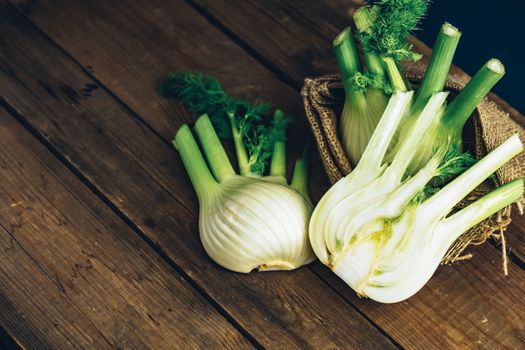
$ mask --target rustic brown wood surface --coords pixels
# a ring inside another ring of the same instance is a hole
[[[253,274],[248,276],[230,273],[212,263],[202,250],[197,233],[197,208],[196,199],[175,151],[102,88],[83,94],[81,90],[97,85],[29,23],[24,23],[8,8],[4,6],[5,27],[1,30],[8,35],[4,42],[5,51],[17,58],[2,57],[2,65],[8,73],[2,75],[2,95],[7,103],[15,109],[19,119],[28,124],[56,149],[125,216],[191,278],[206,295],[211,298],[251,336],[263,345],[285,347],[340,347],[347,344],[359,347],[389,348],[393,346],[387,338],[317,276],[307,269],[286,273]],[[189,7],[181,3],[176,5],[179,14],[185,18],[192,17],[204,26],[208,23]],[[245,67],[253,67],[252,72],[271,81],[272,75],[246,55]],[[225,40],[219,32],[210,26],[202,30],[211,34],[210,43]],[[244,55],[242,50],[230,43],[228,50],[240,56]],[[155,80],[151,79],[142,89],[154,89]],[[140,8],[136,13],[153,13]],[[171,135],[183,121],[172,127]],[[178,113],[165,118],[181,118]],[[295,97],[293,90],[289,89],[288,96]],[[286,93],[286,87],[281,85],[281,92]],[[154,26],[156,18],[149,22]],[[160,74],[165,74],[170,65]]]
[[[220,269],[204,253],[198,239],[196,199],[179,160],[168,142],[180,125],[195,119],[178,104],[158,98],[154,88],[162,77],[172,69],[199,69],[217,76],[232,94],[270,102],[297,116],[296,128],[291,136],[293,155],[300,148],[299,135],[307,130],[297,90],[305,77],[336,71],[331,52],[331,39],[348,21],[346,1],[218,1],[214,0],[168,1],[11,1],[18,11],[2,0],[0,4],[0,103],[5,109],[0,115],[2,121],[0,161],[10,166],[0,169],[10,180],[2,184],[5,210],[0,212],[0,245],[6,253],[0,256],[0,270],[10,283],[0,285],[0,325],[23,347],[87,347],[160,348],[209,346],[291,348],[472,348],[524,348],[524,311],[525,273],[522,269],[524,238],[508,238],[515,253],[508,279],[499,274],[500,253],[492,244],[475,248],[473,260],[439,269],[428,285],[412,299],[395,305],[382,305],[357,298],[349,288],[318,263],[294,272],[240,275]],[[328,185],[318,162],[314,167],[311,188],[316,199]],[[31,206],[8,206],[26,193],[31,194]],[[525,221],[515,221],[510,237],[523,232]],[[95,242],[106,242],[93,258],[84,254],[93,251]],[[69,218],[54,227],[50,218]],[[35,225],[11,226],[22,219]],[[418,49],[428,55],[428,48],[416,41]],[[71,282],[71,270],[83,278]],[[100,306],[95,310],[89,309],[96,300]],[[519,120],[519,112],[508,109]],[[29,174],[17,179],[14,174]]]
[[[138,236],[113,212],[4,109],[0,109],[0,177],[0,200],[3,204],[0,213],[0,268],[2,279],[0,286],[0,322],[19,344],[29,348],[144,348],[154,345],[159,348],[168,348],[174,344],[184,344],[190,347],[203,347],[252,348],[248,340]]]

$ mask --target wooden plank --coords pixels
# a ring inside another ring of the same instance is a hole
[[[213,299],[264,346],[280,348],[338,348],[346,346],[360,348],[393,348],[392,343],[307,268],[291,272],[242,275],[229,272],[212,263],[201,248],[197,233],[197,204],[177,154],[170,145],[160,139],[128,110],[103,89],[92,89],[98,85],[30,25],[4,6],[0,12],[0,30],[3,49],[0,54],[0,95],[15,109],[19,119],[40,134],[55,148],[125,215],[135,222],[140,230],[153,241]],[[171,3],[161,10],[160,2],[125,2],[112,2],[112,12],[102,11],[95,6],[108,6],[109,2],[79,2],[72,7],[69,0],[51,12],[66,32],[66,22],[88,31],[92,39],[86,47],[136,73],[136,86],[129,90],[150,91],[158,77],[139,78],[142,67],[152,67],[162,63],[162,74],[179,62],[192,63],[191,50],[195,47],[210,53],[206,61],[217,60],[219,51],[231,53],[243,66],[223,64],[224,76],[237,76],[247,70],[269,86],[253,90],[280,95],[271,101],[293,100],[294,92],[278,82],[184,3]],[[170,137],[184,118],[155,109],[147,109],[150,118],[160,115],[155,127],[169,124],[164,131]],[[204,36],[182,40],[186,24],[173,21],[172,13],[190,22],[197,33],[202,32]],[[174,39],[178,45],[171,44],[164,54],[154,47],[140,48],[151,41],[151,33],[172,39],[156,43],[161,48]],[[150,31],[142,36],[127,33],[137,23]],[[130,72],[115,70],[114,81],[129,79]],[[115,49],[127,44],[134,48],[134,55]],[[126,17],[129,24],[123,29],[118,28],[119,18]],[[136,105],[151,103],[143,98],[154,94],[133,95],[142,101]],[[90,18],[102,23],[87,25],[80,18]],[[77,20],[69,21],[77,12],[83,15]],[[118,24],[113,30],[104,30],[113,22]],[[81,91],[89,87],[94,91],[83,95]],[[298,97],[296,109],[300,108]]]
[[[194,116],[188,114],[182,106],[159,97],[155,87],[166,74],[172,70],[195,69],[202,67],[205,72],[219,77],[226,89],[234,95],[243,96],[252,100],[270,101],[281,108],[299,113],[300,97],[286,94],[280,96],[273,90],[284,86],[275,83],[275,76],[258,67],[253,74],[246,74],[246,70],[254,66],[253,60],[181,0],[170,3],[161,0],[147,1],[130,0],[117,2],[97,1],[83,2],[61,0],[57,2],[14,2],[56,42],[63,47],[86,69],[113,91],[156,130],[170,140],[181,122],[193,122]],[[46,30],[55,23],[69,30]]]
[[[516,257],[523,268],[525,268],[525,216],[516,214],[512,218],[512,222],[507,230],[509,232],[504,236],[507,238],[508,244],[507,242],[509,252],[512,256]]]
[[[308,1],[293,0],[287,1],[264,1],[250,0],[239,2],[234,2],[226,0],[190,0],[190,2],[209,18],[216,20],[228,31],[237,37],[239,41],[275,66],[293,82],[295,86],[301,87],[304,78],[335,72],[336,66],[332,48],[332,41],[337,33],[349,25],[348,14],[348,0]]]
[[[496,283],[476,273],[478,267],[471,262],[458,265],[459,272],[450,276],[446,270],[433,278],[432,283],[424,289],[416,299],[410,300],[405,308],[391,308],[371,303],[366,311],[369,317],[405,347],[431,347],[437,344],[447,344],[466,347],[481,340],[493,345],[499,343],[518,344],[523,325],[516,321],[516,312],[507,316],[506,308],[519,310],[515,299],[506,297],[508,281],[498,274],[498,254],[490,247],[482,247],[482,253],[496,262],[495,266],[486,263],[492,278],[496,278]],[[54,39],[84,65],[91,65],[95,62],[94,75],[108,86],[134,108],[139,103],[141,95],[147,95],[150,88],[149,84],[156,80],[155,76],[138,80],[133,77],[142,74],[140,70],[142,62],[137,62],[135,67],[126,65],[133,73],[125,76],[113,74],[132,48],[138,46],[137,41],[143,41],[141,31],[133,31],[131,37],[124,41],[128,48],[121,49],[112,36],[125,38],[125,33],[114,33],[119,30],[110,22],[98,19],[104,16],[104,8],[88,11],[85,6],[74,8],[81,9],[89,20],[75,17],[73,9],[64,4],[58,9],[40,2],[31,9],[30,17]],[[456,309],[446,308],[432,299],[436,287],[443,283],[448,286],[474,284],[480,288],[462,291],[453,288],[449,298],[457,298],[466,303]],[[200,61],[197,56],[195,66],[235,81],[235,76],[221,71],[220,66],[225,60],[224,56],[218,55],[212,60]],[[279,31],[296,30],[297,25],[288,18],[283,18],[289,29],[283,30],[278,22],[259,24],[259,28],[264,28],[268,31],[273,30],[274,37],[286,40]],[[90,46],[90,52],[86,53],[77,42],[89,33],[96,33],[97,41]],[[483,324],[484,317],[501,321],[506,332],[500,332],[491,326],[487,334]],[[489,292],[499,301],[498,308],[480,307],[479,303]],[[150,46],[147,53],[143,51],[136,52],[137,56],[142,57],[153,52],[156,57],[167,57],[158,47]],[[161,124],[149,121],[156,117],[150,109],[140,105],[141,115],[152,125]],[[342,290],[339,286],[340,293],[352,303],[359,302],[348,288]],[[122,80],[137,90],[136,95],[130,97],[128,92],[120,85]],[[521,286],[522,277],[513,266],[511,273],[513,280]],[[218,40],[205,40],[208,52],[218,52],[214,44]],[[315,268],[326,280],[334,277],[316,264]],[[190,53],[186,53],[172,63],[185,67],[184,58]],[[156,22],[165,25],[167,21],[160,20],[147,22],[148,28],[156,28]],[[242,15],[249,18],[256,24],[259,17],[244,11]],[[163,13],[175,13],[172,5],[164,4]],[[162,47],[166,46],[175,52],[179,52],[171,42],[165,42]],[[171,65],[166,65],[153,74],[161,75]],[[282,56],[281,61],[288,65],[293,64],[293,60]],[[255,68],[249,68],[250,73],[257,77],[261,75]],[[189,51],[185,43],[178,41],[179,48]],[[291,13],[301,13],[302,5],[295,8]],[[191,44],[195,46],[200,37],[195,35]],[[76,31],[74,35],[64,35],[64,27],[69,32]],[[458,325],[449,325],[449,320],[452,316]],[[236,51],[232,48],[228,47],[228,59],[233,56],[229,54]],[[110,58],[105,57],[103,53],[110,50]],[[158,58],[149,62],[165,62]],[[273,3],[268,1],[263,3],[270,7]],[[171,132],[164,133],[163,129],[156,129],[169,136]],[[148,8],[150,13],[156,12],[154,8]],[[120,57],[116,64],[113,57]],[[293,96],[283,92],[281,96]],[[311,24],[309,30],[317,27]],[[283,87],[278,91],[287,91]],[[193,31],[199,33],[203,30]]]
[[[183,344],[189,348],[251,348],[250,343],[216,310],[169,266],[115,214],[4,110],[0,108],[0,204],[0,280],[0,323],[22,347],[56,349],[85,348],[99,349],[114,348],[170,348]]]
[[[186,112],[182,105],[159,97],[154,87],[172,70],[198,69],[219,78],[229,93],[255,101],[270,102],[298,119],[291,130],[289,168],[301,150],[304,132],[308,132],[308,127],[302,120],[303,109],[300,96],[284,84],[277,81],[275,74],[259,67],[257,63],[188,6],[180,1],[167,3],[161,0],[145,1],[130,0],[121,2],[94,1],[78,4],[74,1],[42,2],[27,2],[16,0],[11,2],[43,29],[49,36],[69,53],[88,71],[150,125],[159,134],[169,141],[182,122],[192,122],[196,117]],[[317,176],[318,186],[311,186],[312,195],[318,199],[329,185],[324,176]],[[312,162],[313,174],[323,174],[320,162]],[[112,17],[116,12],[120,15]]]
[[[341,29],[350,24],[349,13],[352,13],[361,1],[355,0],[349,2],[345,0],[307,1],[292,0],[288,1],[265,1],[249,0],[238,2],[223,0],[188,0],[199,8],[202,13],[216,21],[252,51],[263,57],[287,76],[294,86],[300,86],[304,78],[336,72],[337,68],[331,45],[333,39]],[[507,235],[507,244],[521,261],[525,264],[525,239],[523,234],[525,228],[517,231],[517,225],[512,225]],[[490,93],[490,98],[511,115],[513,119],[525,127],[525,118],[522,114],[496,95]],[[423,54],[423,62],[428,61],[432,49],[413,36],[411,39],[415,49]],[[457,66],[452,66],[450,74],[456,79],[467,80],[471,77]]]

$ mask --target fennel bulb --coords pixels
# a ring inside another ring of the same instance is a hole
[[[308,240],[308,223],[313,208],[308,195],[307,186],[308,170],[306,150],[296,163],[290,185],[286,178],[286,162],[285,129],[290,120],[277,109],[271,126],[264,125],[264,119],[268,107],[261,105],[254,106],[245,101],[229,97],[215,79],[196,74],[169,76],[162,88],[164,95],[179,97],[192,111],[209,110],[213,118],[204,113],[195,123],[195,131],[205,156],[205,160],[189,127],[184,124],[177,132],[173,142],[181,157],[199,199],[199,225],[200,239],[207,254],[220,265],[233,271],[247,273],[255,269],[261,271],[294,269],[313,261],[315,257]],[[239,167],[240,175],[235,172],[219,139],[216,127],[223,137],[231,137],[234,143]]]
[[[345,102],[340,118],[340,128],[343,147],[353,166],[358,163],[375,128],[388,102],[388,98],[381,89],[386,85],[381,64],[375,55],[367,55],[368,69],[366,74],[360,73],[360,65],[357,59],[357,50],[352,39],[350,28],[347,28],[336,37],[333,44],[340,71],[341,78],[345,93]]]
[[[435,116],[443,106],[447,93],[434,94],[419,115],[406,139],[400,139],[401,144],[392,160],[384,160],[387,149],[401,121],[410,111],[413,92],[398,92],[394,93],[357,167],[348,175],[336,183],[323,197],[314,210],[309,227],[310,240],[315,253],[323,264],[328,266],[360,295],[380,302],[391,303],[405,300],[421,289],[435,271],[448,249],[459,236],[475,225],[504,207],[516,201],[523,193],[523,179],[517,179],[498,188],[460,211],[451,214],[453,207],[498,169],[521,151],[523,146],[516,134],[481,160],[436,192],[426,190],[430,180],[455,166],[454,162],[447,161],[446,157],[452,144],[440,145],[434,151],[433,157],[417,172],[411,176],[407,176],[407,167],[419,151],[418,145],[426,138]]]

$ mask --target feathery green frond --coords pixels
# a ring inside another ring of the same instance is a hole
[[[263,175],[269,163],[270,157],[272,156],[274,140],[272,129],[264,125],[258,125],[249,132],[245,134],[245,144],[248,154],[248,162],[251,172],[258,175]]]
[[[283,138],[284,133],[275,133],[276,128],[271,125],[268,118],[270,109],[269,104],[253,104],[245,100],[229,96],[223,89],[217,79],[198,72],[187,72],[181,73],[177,72],[169,75],[159,86],[159,93],[163,96],[169,98],[177,98],[184,104],[189,111],[208,115],[219,137],[228,139],[232,138],[232,126],[239,134],[245,147],[251,172],[256,175],[263,175],[268,165],[271,156],[274,141]],[[233,114],[233,126],[230,121],[229,114]]]
[[[424,189],[425,196],[429,196],[438,192],[443,186],[474,165],[477,161],[469,151],[463,152],[461,148],[460,144],[454,144],[449,148],[445,154],[444,160],[437,170],[435,177],[432,179],[432,183],[427,185]]]
[[[365,51],[372,51],[384,57],[392,57],[397,62],[405,60],[416,61],[420,59],[422,55],[413,52],[412,46],[408,41],[410,32],[418,29],[418,24],[425,15],[429,4],[429,0],[373,0],[368,2],[370,9],[370,27],[366,30],[360,31],[357,35]]]
[[[361,91],[365,92],[369,88],[375,88],[380,90],[387,94],[391,94],[393,91],[393,89],[389,82],[383,77],[385,76],[372,72],[368,71],[363,73],[358,71],[354,76],[350,78],[351,82],[351,86],[357,91]]]
[[[231,132],[227,112],[235,109],[240,102],[228,97],[216,79],[196,72],[183,72],[185,73],[176,72],[168,75],[161,83],[158,88],[159,92],[163,97],[179,99],[189,111],[201,114],[207,113],[212,122],[217,133],[222,138],[231,138]]]
[[[452,179],[466,170],[473,166],[477,161],[469,151],[463,152],[459,144],[455,144],[448,149],[443,162],[438,169],[437,174],[433,180],[443,183],[448,180]]]

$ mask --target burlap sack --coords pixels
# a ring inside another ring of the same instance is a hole
[[[305,83],[301,93],[303,99],[306,115],[312,129],[325,170],[332,184],[353,170],[338,137],[338,118],[341,112],[344,101],[344,90],[338,74],[322,76],[314,79],[305,79]],[[518,133],[523,143],[525,139],[525,130],[520,126],[506,113],[494,103],[484,98],[473,114],[473,122],[466,132],[472,134],[471,140],[477,159],[481,158],[500,144],[513,134]],[[506,250],[504,232],[511,220],[510,215],[513,206],[509,206],[479,224],[461,236],[450,249],[442,261],[444,264],[470,258],[470,254],[464,254],[465,249],[471,244],[483,244],[490,236],[501,241],[503,249],[503,260],[504,270],[506,274]],[[463,207],[492,190],[495,186],[506,183],[518,177],[525,177],[525,153],[523,152],[498,171],[495,179],[485,182],[470,194],[458,207]],[[404,68],[408,79],[416,85],[421,81],[425,67],[420,64],[412,64]],[[466,85],[467,81],[452,78],[445,84],[452,98]],[[522,196],[516,205],[521,214],[523,210],[524,198]]]

